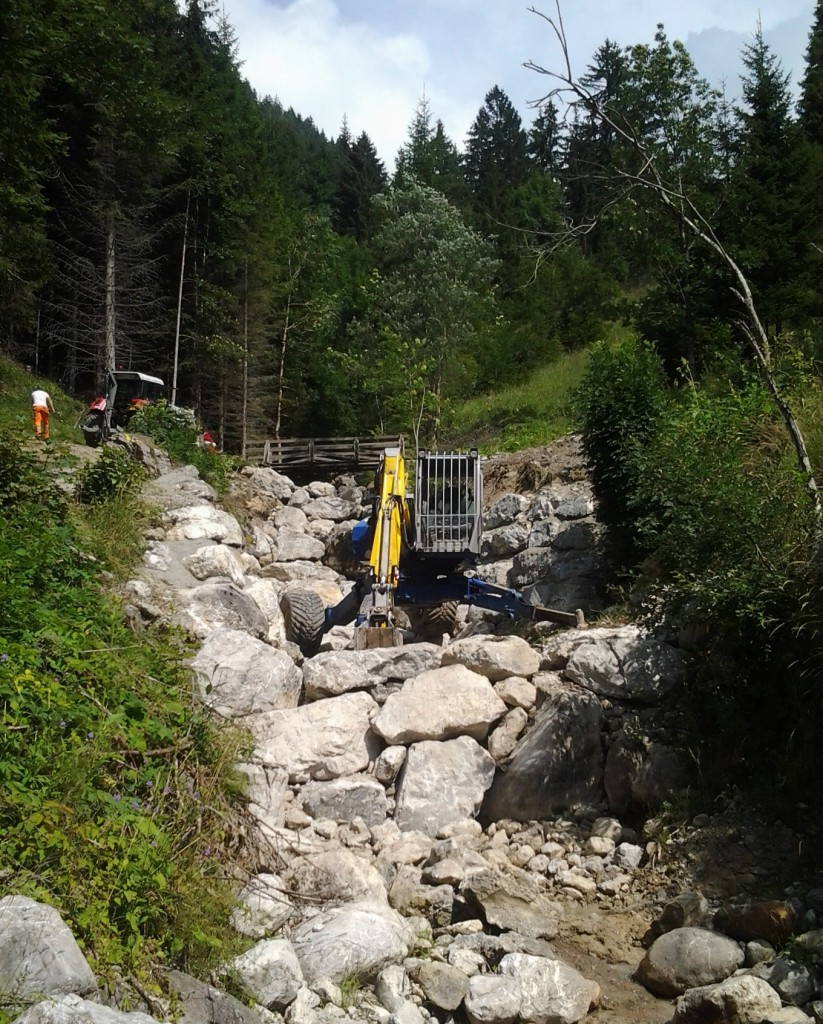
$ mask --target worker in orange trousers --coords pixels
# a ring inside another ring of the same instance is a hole
[[[44,440],[49,440],[49,414],[55,412],[51,397],[48,392],[41,388],[35,388],[32,392],[32,398],[34,431],[36,436],[41,436],[41,429]]]

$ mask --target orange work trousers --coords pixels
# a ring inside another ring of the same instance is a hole
[[[42,427],[42,431],[44,439],[49,439],[49,411],[46,406],[33,406],[33,415],[35,435],[40,436]]]

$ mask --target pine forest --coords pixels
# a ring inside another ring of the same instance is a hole
[[[241,452],[249,438],[345,434],[404,429],[435,439],[453,404],[517,380],[601,338],[617,322],[655,343],[669,373],[702,374],[748,355],[733,283],[720,260],[646,193],[635,174],[642,152],[652,154],[661,175],[686,191],[746,276],[766,334],[814,353],[819,345],[823,132],[823,21],[813,28],[796,112],[788,77],[758,31],[746,49],[741,106],[733,106],[701,80],[685,48],[659,27],[653,44],[622,48],[607,39],[594,54],[575,95],[546,78],[546,98],[527,125],[499,86],[488,89],[461,152],[424,96],[410,116],[409,133],[390,176],[365,131],[355,139],[344,122],[336,139],[326,138],[307,115],[255,94],[243,77],[232,28],[210,0],[191,0],[181,13],[173,1],[7,0],[0,15],[3,160],[0,166],[0,336],[5,352],[83,398],[99,391],[108,366],[162,375],[176,403],[193,408],[227,451]]]

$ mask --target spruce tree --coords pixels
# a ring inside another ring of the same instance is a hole
[[[386,186],[387,176],[383,163],[378,158],[375,145],[364,131],[343,153],[339,184],[335,204],[335,227],[342,234],[350,235],[360,242],[367,241],[373,233],[376,218],[372,198]]]
[[[808,139],[818,145],[823,145],[823,0],[817,0],[814,21],[810,34],[805,59],[806,69],[802,80],[798,109],[800,124]]]
[[[529,173],[529,140],[519,115],[508,97],[500,87],[494,86],[487,94],[483,105],[469,130],[464,160],[464,172],[478,222],[490,232],[495,224],[505,222],[514,192],[526,179]]]
[[[738,124],[738,156],[733,174],[729,225],[742,265],[752,284],[761,317],[770,333],[777,336],[785,325],[797,320],[802,300],[799,279],[812,253],[809,235],[810,215],[814,206],[808,172],[808,150],[791,115],[790,78],[766,42],[759,25],[753,42],[745,47],[742,57],[746,72],[742,79],[742,92],[745,105],[736,111]]]
[[[560,158],[560,128],[558,118],[558,110],[554,101],[550,100],[540,107],[538,114],[529,132],[529,154],[536,166],[545,171],[556,172],[559,166]]]
[[[419,102],[409,130],[409,137],[398,152],[393,183],[403,189],[413,180],[420,184],[438,190],[452,202],[459,202],[465,198],[460,157],[456,146],[446,133],[443,123],[439,118],[433,126],[431,105],[424,95]]]

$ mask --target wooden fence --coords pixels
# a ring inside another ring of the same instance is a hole
[[[362,438],[354,437],[320,438],[288,438],[247,443],[246,456],[249,462],[256,463],[278,470],[342,470],[375,469],[386,447],[400,447],[402,452],[405,445],[404,434]]]

